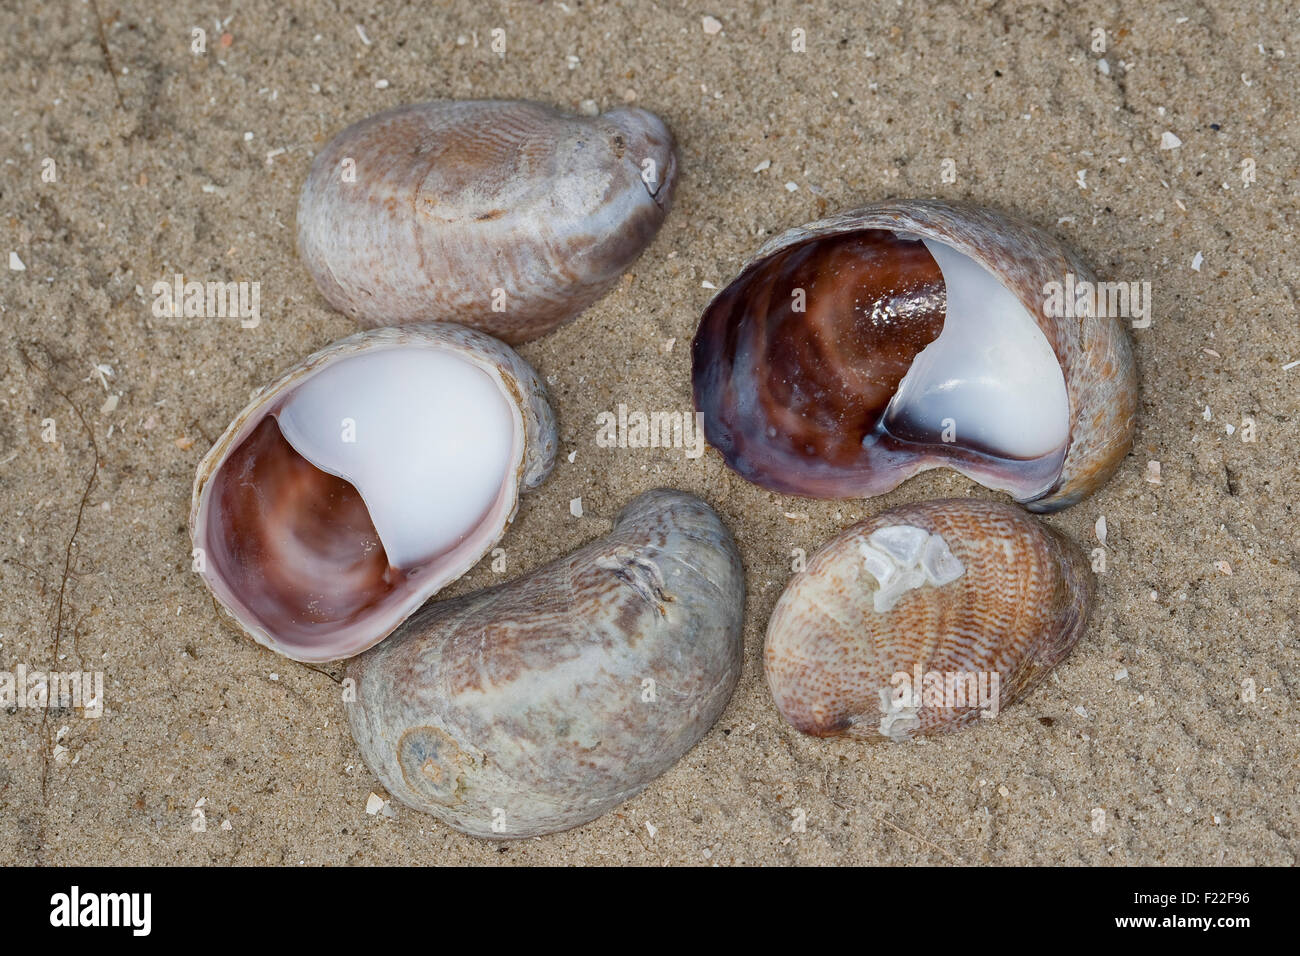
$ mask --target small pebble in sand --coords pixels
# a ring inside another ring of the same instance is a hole
[[[26,266],[16,252],[12,251],[9,254],[9,267],[11,271],[26,271]]]
[[[1191,269],[1199,273],[1201,270],[1201,266],[1204,260],[1203,254],[1199,251],[1194,256],[1191,263]]]
[[[722,29],[722,23],[717,19],[712,16],[707,15],[702,18],[702,28],[704,33],[708,35],[717,35]]]
[[[717,288],[715,284],[708,280],[703,280],[701,283],[701,287],[705,289],[714,290]]]
[[[187,450],[193,446],[194,442],[195,441],[187,436],[182,436],[175,439],[174,443],[177,448],[183,450]]]
[[[577,519],[583,517],[583,505],[581,496],[579,496],[570,500],[569,506],[570,514]]]
[[[571,463],[575,462],[577,452],[578,451],[574,450],[569,453],[567,457],[568,462]]]
[[[1145,481],[1154,485],[1159,485],[1162,483],[1161,462],[1154,460],[1148,460]]]
[[[365,809],[367,814],[374,815],[380,812],[385,805],[385,801],[375,793],[371,792],[368,796]]]
[[[1095,533],[1098,540],[1104,547],[1106,545],[1107,533],[1107,522],[1104,514],[1097,519],[1095,526]]]
[[[1232,576],[1234,572],[1230,563],[1225,560],[1220,560],[1215,562],[1214,566],[1216,570],[1225,575]]]
[[[1170,131],[1166,131],[1162,134],[1160,145],[1162,150],[1172,150],[1181,147],[1182,143],[1180,138]]]
[[[1126,668],[1121,667],[1114,673],[1113,678],[1116,681],[1122,681],[1127,679],[1129,675]]]
[[[799,187],[798,184],[792,181],[785,182],[785,189],[789,192],[794,193],[792,192],[798,191]]]
[[[760,173],[770,168],[771,164],[771,159],[764,159],[755,166],[752,171],[755,173]]]
[[[1208,422],[1212,420],[1212,411],[1208,405],[1206,405],[1203,410],[1202,415],[1203,420]]]

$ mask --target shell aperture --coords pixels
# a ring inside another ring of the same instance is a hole
[[[922,470],[947,466],[1042,512],[1065,508],[1099,486],[1116,469],[1131,445],[1136,407],[1136,375],[1128,339],[1116,316],[1058,316],[1049,290],[1073,275],[1093,278],[1086,264],[1058,241],[1027,224],[969,204],[908,200],[880,203],[793,229],[770,240],[705,309],[692,346],[693,392],[708,440],[739,475],[771,490],[821,499],[881,495]]]
[[[441,587],[465,573],[498,540],[514,516],[520,494],[542,482],[554,463],[556,424],[537,375],[511,348],[483,334],[447,322],[363,332],[320,350],[257,393],[204,458],[196,476],[190,520],[198,570],[220,604],[252,639],[298,661],[326,661],[350,657],[382,639]]]
[[[916,357],[884,417],[883,427],[894,435],[917,441],[943,440],[944,422],[952,422],[953,440],[1005,459],[1031,460],[1052,457],[1047,469],[1058,468],[1069,436],[1069,405],[1064,376],[1049,343],[1023,305],[991,271],[944,243],[926,238],[923,243],[940,267],[947,295],[944,325],[940,336]],[[1046,489],[1042,487],[1028,489],[1029,495]]]
[[[329,366],[297,388],[277,414],[278,425],[290,445],[312,464],[353,484],[364,501],[389,560],[396,568],[410,569],[458,544],[477,525],[499,494],[513,450],[513,414],[502,393],[482,371],[443,351],[381,349]]]

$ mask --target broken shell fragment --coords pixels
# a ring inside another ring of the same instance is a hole
[[[1078,256],[1041,230],[969,204],[914,200],[880,203],[786,232],[766,244],[754,259],[706,308],[693,344],[694,395],[709,441],[744,478],[776,491],[823,498],[881,495],[921,470],[947,466],[991,488],[1005,491],[1034,511],[1058,511],[1094,491],[1113,473],[1131,446],[1136,406],[1136,374],[1127,335],[1116,316],[1077,315],[1052,291],[1084,287],[1095,278]]]
[[[556,425],[538,376],[511,348],[481,333],[446,322],[362,332],[317,352],[260,391],[204,457],[196,474],[190,519],[196,567],[222,608],[257,642],[297,661],[320,662],[350,657],[380,641],[439,589],[463,575],[495,544],[515,515],[519,494],[540,484],[552,467],[556,446]]]
[[[364,119],[335,136],[315,158],[301,194],[297,215],[299,253],[324,296],[334,307],[370,326],[445,319],[486,331],[512,344],[538,337],[569,320],[603,295],[651,242],[667,213],[676,179],[675,149],[671,132],[657,116],[638,108],[618,108],[596,117],[575,116],[541,104],[521,101],[437,101],[404,106]]]
[[[765,644],[765,675],[779,711],[797,730],[813,735],[899,740],[956,730],[982,716],[991,717],[1026,694],[1068,655],[1084,631],[1095,589],[1091,568],[1076,545],[1013,505],[969,499],[947,499],[888,509],[846,530],[825,545],[787,585],[770,617]]]
[[[355,700],[347,705],[352,731],[368,765],[397,799],[476,837],[517,838],[559,831],[590,821],[641,791],[696,743],[720,716],[739,678],[742,658],[743,570],[729,530],[705,503],[682,492],[660,489],[640,495],[623,510],[610,535],[510,583],[427,605],[387,641],[349,664],[347,674],[355,680]]]

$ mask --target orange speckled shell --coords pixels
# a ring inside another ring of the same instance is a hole
[[[769,686],[782,715],[798,730],[817,736],[845,735],[874,740],[891,739],[880,729],[886,710],[880,691],[894,691],[893,675],[933,672],[940,674],[999,674],[999,710],[1023,696],[1065,658],[1083,633],[1095,590],[1092,572],[1079,547],[1013,505],[972,499],[945,499],[889,509],[847,529],[822,548],[788,584],[771,615],[766,638],[765,665]],[[942,587],[926,584],[903,595],[892,609],[879,614],[874,607],[875,579],[866,571],[858,548],[874,530],[891,525],[909,525],[942,535],[966,573]],[[954,707],[921,705],[914,725],[893,738],[944,733],[961,727],[980,717],[979,706]]]

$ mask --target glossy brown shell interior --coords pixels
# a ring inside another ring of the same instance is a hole
[[[309,644],[324,639],[333,629],[353,622],[396,594],[408,576],[390,564],[366,506],[356,488],[346,480],[316,468],[285,440],[273,415],[267,415],[227,459],[212,479],[213,503],[208,557],[215,569],[240,594],[249,611],[287,642]]]
[[[937,444],[929,429],[908,428],[906,420],[884,427],[884,413],[916,356],[941,335],[946,317],[947,295],[941,268],[920,240],[903,237],[889,230],[867,229],[813,237],[758,260],[712,302],[703,317],[694,343],[696,407],[704,413],[706,437],[742,477],[773,490],[813,497],[837,497],[875,493],[874,486],[885,474],[900,474],[922,446]],[[983,448],[942,448],[944,455],[999,458]]]
[[[1096,279],[1078,256],[1040,229],[980,207],[939,201],[907,200],[879,203],[788,231],[768,242],[749,265],[705,309],[693,343],[693,391],[707,440],[741,476],[770,490],[816,498],[843,498],[884,494],[921,469],[949,466],[992,488],[1008,492],[1034,511],[1053,511],[1076,502],[1108,479],[1131,447],[1136,407],[1136,373],[1127,336],[1116,317],[1065,319],[1046,314],[1044,285],[1072,274],[1084,281]],[[1069,438],[1064,457],[1022,460],[1003,456],[990,448],[942,441],[942,436],[892,413],[887,429],[883,421],[886,406],[915,356],[940,334],[947,313],[943,275],[921,238],[943,242],[992,272],[1021,302],[1036,321],[1060,363],[1069,399]]]

